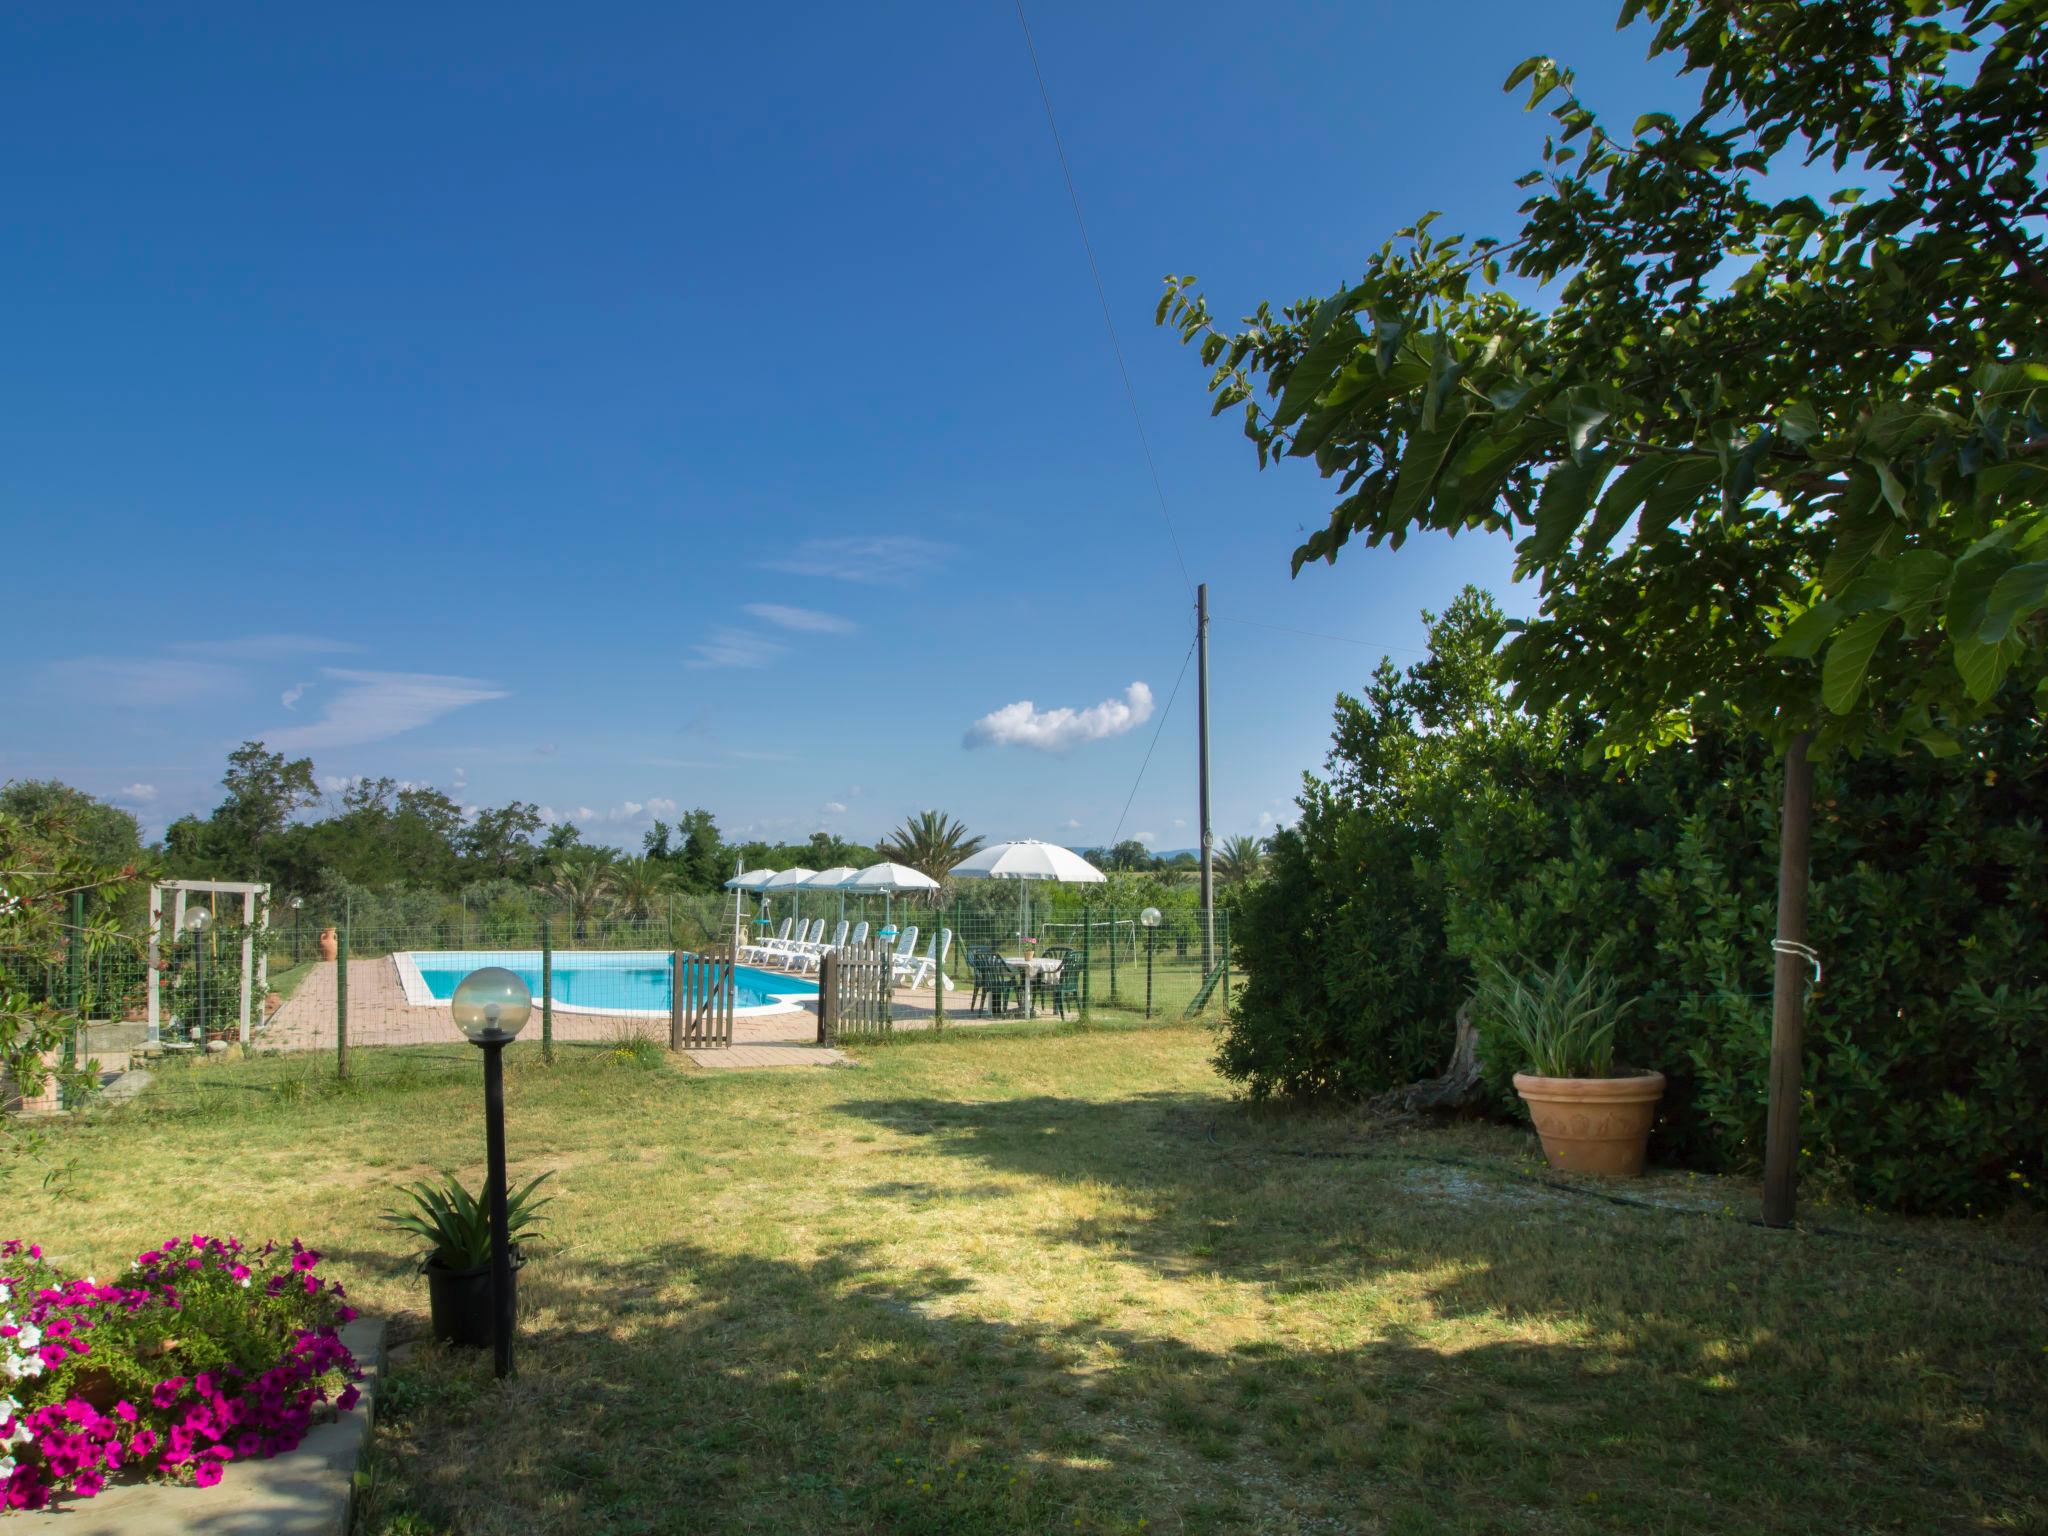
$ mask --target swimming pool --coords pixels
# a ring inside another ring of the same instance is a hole
[[[595,951],[555,950],[552,959],[552,1006],[566,1012],[667,1016],[670,1010],[671,958],[667,951]],[[408,1004],[419,1006],[445,1005],[464,976],[481,967],[501,966],[517,973],[538,999],[541,987],[541,954],[537,951],[398,951],[392,955]],[[740,965],[736,971],[735,1014],[774,1012],[814,998],[818,990],[812,982]]]

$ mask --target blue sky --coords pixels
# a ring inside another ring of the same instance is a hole
[[[1190,643],[1191,601],[1139,448],[1013,9],[990,3],[698,10],[667,5],[293,8],[18,4],[0,15],[5,370],[0,370],[0,509],[7,560],[0,777],[57,776],[138,810],[148,828],[214,803],[224,753],[247,736],[311,755],[324,779],[376,773],[437,784],[468,804],[530,799],[625,843],[667,804],[709,806],[730,834],[877,836],[917,807],[942,806],[994,837],[1195,839],[1193,670],[1126,818],[1122,812]],[[1222,313],[1332,290],[1396,227],[1435,206],[1447,227],[1506,233],[1544,126],[1497,87],[1525,54],[1553,52],[1621,125],[1676,93],[1607,4],[1096,6],[1037,0],[1028,12],[1188,572],[1211,585],[1216,832],[1221,836],[1286,819],[1300,772],[1321,762],[1333,695],[1420,638],[1415,614],[1477,580],[1518,608],[1504,542],[1427,540],[1288,577],[1289,553],[1332,498],[1303,465],[1261,473],[1235,425],[1211,421],[1198,360],[1150,321],[1165,272],[1196,272]]]

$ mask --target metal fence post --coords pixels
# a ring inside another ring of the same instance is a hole
[[[1222,1005],[1227,1015],[1229,1004],[1230,968],[1230,936],[1229,908],[1221,914],[1223,918],[1223,930],[1221,944],[1221,962],[1222,966],[1221,987]]]
[[[1109,1002],[1113,1008],[1117,1003],[1117,947],[1118,935],[1115,903],[1109,904],[1109,977],[1110,985]]]
[[[1090,980],[1092,969],[1092,904],[1084,903],[1084,938],[1082,950],[1083,966],[1081,976],[1080,1005],[1080,1019],[1085,1022],[1090,1019]]]
[[[552,1009],[552,950],[550,924],[544,913],[541,919],[541,1020],[542,1060],[550,1064],[553,1060]]]
[[[337,934],[337,956],[335,964],[337,1077],[344,1080],[348,1075],[347,988],[350,930],[348,911],[345,906],[344,922]]]

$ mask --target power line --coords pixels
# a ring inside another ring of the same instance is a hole
[[[1094,251],[1085,224],[1081,204],[1057,124],[1051,100],[1021,0],[1016,0],[1016,10],[1073,210],[1115,358],[1121,376],[1144,457],[1177,562],[1191,598],[1194,585],[1185,562],[1144,425],[1136,393],[1119,340]]]
[[[1394,645],[1250,620],[1212,612],[1210,618],[1212,622],[1222,621],[1279,632],[1343,643],[1381,651],[1393,651],[1422,656],[1431,655],[1427,650]]]
[[[1183,663],[1153,736],[1109,843],[1113,847],[1117,840],[1163,730],[1194,652],[1195,642],[1192,638],[1188,650],[1184,656]]]

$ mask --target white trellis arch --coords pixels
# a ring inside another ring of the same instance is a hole
[[[188,880],[167,880],[153,883],[150,890],[147,1001],[148,1043],[160,1044],[160,968],[164,894],[172,895],[171,923],[173,935],[183,930],[189,896],[196,894],[227,895],[241,898],[242,925],[239,1004],[239,1039],[246,1048],[250,1038],[253,999],[267,990],[267,946],[255,944],[255,932],[268,930],[269,886],[265,883]]]

